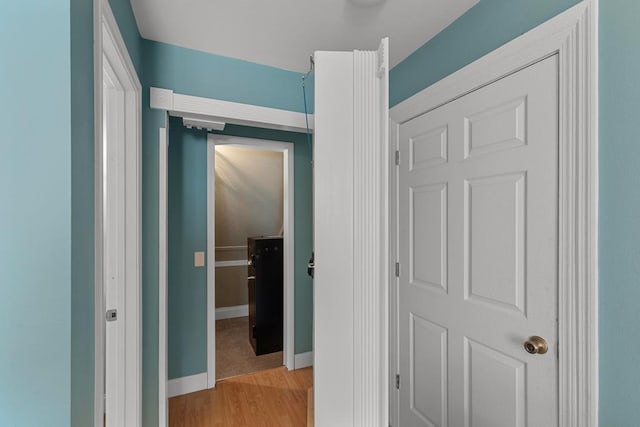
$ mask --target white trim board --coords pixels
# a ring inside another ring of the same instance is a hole
[[[215,387],[216,381],[216,314],[215,309],[216,305],[215,298],[215,197],[215,146],[208,138],[207,143],[207,239],[207,296],[206,300],[207,314],[207,373],[208,380],[207,384],[209,388]]]
[[[243,305],[224,307],[220,307],[215,309],[215,316],[216,320],[231,319],[231,318],[248,317],[248,304]]]
[[[255,127],[298,132],[307,132],[305,114],[297,112],[213,99],[175,93],[172,90],[150,87],[150,108],[155,109],[161,109],[167,111],[170,115],[180,117],[187,115],[204,119]],[[313,130],[314,124],[313,115],[309,114],[309,128]]]
[[[295,354],[294,361],[294,368],[295,370],[313,366],[313,353],[312,351],[310,352],[303,353],[297,354]]]
[[[586,0],[392,108],[390,114],[396,128],[401,124],[556,53],[559,57],[560,108],[559,113],[559,252],[559,372],[559,425],[563,427],[598,427],[598,360],[597,275],[598,133],[598,79],[597,70],[598,0]]]
[[[168,398],[191,393],[207,389],[207,372],[174,379],[168,381]]]
[[[167,128],[159,128],[159,152],[158,156],[159,166],[158,202],[159,230],[158,244],[159,292],[159,313],[166,313],[168,309],[168,212],[168,145]],[[159,426],[168,426],[168,404],[167,400],[168,390],[168,317],[159,315],[158,331],[159,335],[158,344],[159,354],[158,372],[159,376],[158,387],[159,411]]]
[[[103,86],[103,73],[106,67],[112,71],[112,77],[116,78],[122,91],[125,121],[122,125],[124,141],[124,160],[117,174],[123,176],[125,181],[124,203],[127,207],[124,219],[124,225],[128,231],[124,241],[126,256],[124,260],[126,286],[124,307],[118,307],[122,314],[120,318],[124,322],[124,339],[126,350],[122,361],[118,355],[118,364],[124,366],[124,390],[119,390],[125,397],[124,419],[127,425],[140,426],[142,419],[142,313],[141,238],[141,104],[142,87],[112,11],[107,0],[94,0],[94,122],[95,132],[94,151],[95,205],[94,230],[95,235],[94,310],[95,333],[94,398],[94,423],[95,427],[104,425],[105,407],[105,303],[103,277],[104,271],[104,242],[103,238],[104,222],[103,190],[105,177],[103,151],[105,96]]]

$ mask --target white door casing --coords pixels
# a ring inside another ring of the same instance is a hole
[[[158,406],[159,410],[158,419],[159,427],[168,427],[168,403],[167,399],[168,391],[168,315],[168,289],[167,285],[168,279],[168,130],[169,122],[168,117],[165,113],[165,127],[159,129],[158,167],[159,174],[158,191],[158,215],[159,221],[158,254],[159,258],[158,263],[159,270],[158,307],[159,318],[158,335]]]
[[[558,392],[559,424],[568,427],[593,427],[598,425],[597,336],[597,147],[597,28],[598,0],[586,0],[394,107],[391,111],[392,125],[390,135],[395,139],[402,124],[550,56],[557,55],[559,66],[559,129],[558,184],[559,190],[558,219],[558,264],[559,290],[558,294],[559,358]],[[391,236],[392,251],[397,254],[397,231],[398,221],[394,221]],[[391,299],[391,330],[397,330],[397,307]],[[395,203],[397,204],[397,177],[394,173],[390,178]],[[392,367],[398,368],[397,354],[391,350]],[[392,413],[397,414],[398,399],[391,399]],[[399,425],[397,416],[390,420],[391,425]]]
[[[294,358],[295,323],[294,318],[294,264],[295,254],[294,175],[294,144],[289,142],[273,141],[217,134],[207,134],[207,193],[209,197],[207,204],[207,315],[208,321],[207,342],[207,366],[208,388],[215,388],[216,338],[215,323],[216,319],[215,298],[215,272],[216,264],[215,225],[215,147],[219,145],[234,146],[282,153],[283,163],[283,204],[282,208],[283,236],[283,364],[290,370],[295,369]]]
[[[362,426],[386,426],[388,422],[388,331],[387,290],[388,228],[388,39],[383,39],[379,51],[315,52],[315,106],[314,173],[314,242],[315,262],[314,295],[314,392],[315,425],[319,427]]]
[[[95,17],[94,31],[96,39],[95,50],[95,225],[95,401],[94,424],[102,426],[106,417],[108,426],[137,426],[141,424],[141,357],[142,353],[141,306],[141,85],[107,1],[96,0],[94,5]],[[117,310],[114,321],[106,321],[106,310]]]
[[[556,55],[403,124],[400,128],[400,218],[400,335],[400,374],[404,381],[400,389],[400,426],[459,426],[490,427],[557,426],[557,197],[558,110],[557,57]],[[550,344],[549,352],[543,355],[528,355],[521,345],[532,335],[540,335]]]
[[[126,344],[123,338],[127,319],[124,308],[126,304],[125,285],[125,256],[126,252],[124,223],[125,211],[124,194],[125,190],[124,179],[124,110],[122,106],[124,99],[124,91],[109,63],[105,60],[104,67],[104,152],[104,235],[103,246],[104,250],[103,279],[106,310],[117,310],[117,320],[107,320],[105,328],[105,412],[109,417],[109,423],[116,425],[125,425],[125,376]]]

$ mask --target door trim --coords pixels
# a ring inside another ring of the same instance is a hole
[[[158,295],[159,309],[158,342],[158,405],[159,411],[158,426],[168,426],[168,404],[167,397],[169,393],[168,366],[168,318],[166,314],[168,309],[167,301],[168,297],[168,181],[168,119],[165,112],[165,127],[159,129],[159,143],[158,166],[159,173],[158,192],[158,222],[159,226],[158,243]]]
[[[105,58],[109,61],[124,90],[125,116],[125,164],[121,166],[126,178],[126,203],[134,208],[125,212],[125,223],[129,231],[125,240],[126,247],[132,251],[125,259],[125,279],[134,286],[127,287],[124,318],[128,319],[125,326],[125,337],[127,348],[126,360],[121,362],[126,366],[125,391],[134,395],[127,395],[126,426],[140,426],[142,421],[142,378],[141,257],[141,104],[142,87],[115,18],[107,0],[94,0],[94,125],[95,131],[94,152],[94,222],[95,244],[94,299],[94,362],[94,425],[102,427],[104,423],[105,323],[105,304],[103,292],[103,183],[103,94],[103,67]]]
[[[284,235],[283,244],[284,248],[283,259],[283,364],[290,370],[295,369],[294,346],[294,264],[295,251],[294,220],[294,147],[293,143],[232,136],[217,134],[208,134],[207,141],[207,195],[215,194],[215,145],[235,146],[283,153],[283,223]],[[216,359],[215,344],[215,322],[216,318],[215,299],[215,197],[209,197],[207,204],[207,307],[208,331],[207,335],[208,379],[208,388],[215,387],[215,363]]]
[[[391,109],[391,136],[395,137],[401,124],[555,54],[559,55],[559,223],[558,261],[559,275],[559,425],[565,427],[598,427],[598,255],[597,251],[598,179],[598,0],[586,0],[404,101]],[[396,299],[391,307],[393,324],[391,330],[397,333],[398,308]],[[397,336],[391,339],[396,346],[389,354],[398,370]],[[392,175],[390,187],[397,207],[397,178]],[[397,219],[392,228],[391,243],[397,242]],[[391,398],[390,405],[397,405],[397,399]],[[395,417],[398,413],[397,406],[391,410]],[[392,250],[397,261],[397,245]]]
[[[150,108],[168,111],[171,116],[182,117],[189,115],[216,121],[247,126],[304,133],[307,131],[307,127],[304,113],[240,103],[176,93],[170,89],[150,87]],[[314,114],[308,114],[309,128],[314,130]]]

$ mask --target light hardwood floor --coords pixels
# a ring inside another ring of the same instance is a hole
[[[169,400],[169,427],[303,427],[307,425],[307,391],[312,385],[312,368],[290,371],[283,367],[219,381],[214,389],[176,397]]]

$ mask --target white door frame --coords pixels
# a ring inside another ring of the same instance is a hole
[[[124,160],[116,174],[124,176],[125,193],[122,201],[126,208],[124,220],[126,253],[124,264],[126,287],[124,307],[118,307],[120,321],[125,321],[124,330],[125,360],[122,360],[126,379],[120,386],[127,405],[124,414],[126,426],[141,426],[142,341],[141,318],[141,96],[142,88],[116,21],[107,0],[94,0],[94,111],[95,141],[94,145],[95,191],[95,228],[94,317],[95,321],[94,416],[94,426],[102,426],[104,422],[105,362],[105,305],[103,283],[103,235],[103,190],[104,180],[103,135],[104,131],[103,116],[103,70],[106,65],[111,69],[124,93]]]
[[[150,87],[150,108],[164,111],[173,116],[193,116],[228,123],[279,130],[298,132],[307,132],[307,127],[304,113],[295,112],[175,93],[172,90]],[[167,161],[168,143],[164,127],[159,134],[159,180],[160,184],[159,229],[160,242],[159,253],[159,318],[159,342],[163,344],[159,349],[159,412],[160,426],[167,426],[167,351],[166,347],[167,339],[167,256],[166,252],[167,244],[167,188],[166,184],[168,176]],[[288,313],[285,340],[289,342],[285,362],[288,369],[295,369],[294,322],[294,294],[293,289],[294,281],[292,277],[290,284],[291,290],[289,294],[292,312]],[[214,342],[208,342],[208,355],[207,372],[213,372],[213,376],[207,375],[207,386],[210,386],[210,376],[215,382],[215,367],[210,366],[211,358],[209,353]],[[208,314],[207,328],[215,330],[215,310]],[[309,115],[309,127],[312,133],[314,124],[313,115]],[[215,295],[208,282],[208,295]],[[293,214],[291,214],[291,234],[293,238]],[[208,241],[215,241],[214,236],[208,236]],[[291,195],[291,206],[293,206],[293,185]],[[208,266],[216,265],[207,259]],[[289,161],[293,162],[293,151]],[[292,257],[296,256],[292,247]],[[208,245],[208,254],[212,253]],[[274,147],[275,142],[269,142]],[[212,208],[208,203],[208,210]],[[293,173],[293,167],[289,170]]]
[[[554,54],[559,55],[559,141],[559,258],[558,262],[559,274],[559,425],[563,427],[598,427],[598,313],[597,272],[598,141],[598,77],[597,73],[598,47],[598,0],[586,0],[563,13],[397,105],[390,112],[392,123],[390,133],[394,151],[398,149],[398,129],[401,124]],[[392,363],[398,373],[398,345],[397,336],[398,319],[397,280],[393,280],[395,288],[390,299],[393,324],[390,329],[397,335],[391,338],[394,348],[389,352]],[[391,251],[394,264],[398,258],[397,227],[397,211],[395,211]],[[391,400],[392,424],[398,426],[397,391],[394,386]],[[397,172],[391,176],[390,187],[397,207]]]
[[[165,127],[159,129],[159,145],[158,164],[159,172],[158,195],[159,235],[158,239],[159,269],[158,283],[159,293],[158,299],[159,303],[159,315],[158,360],[159,375],[158,390],[159,426],[168,426],[168,403],[167,399],[168,393],[168,318],[167,314],[168,278],[168,135],[168,117],[165,113]]]
[[[214,387],[216,382],[215,323],[216,318],[215,307],[215,197],[208,196],[215,195],[215,147],[220,145],[241,147],[283,153],[283,223],[284,235],[283,244],[284,248],[283,259],[283,298],[283,363],[290,370],[294,369],[294,270],[295,262],[294,229],[294,143],[283,142],[216,134],[208,134],[207,143],[207,192],[208,198],[207,207],[207,317],[208,321],[207,330],[207,352],[208,362],[207,366],[208,388]]]

